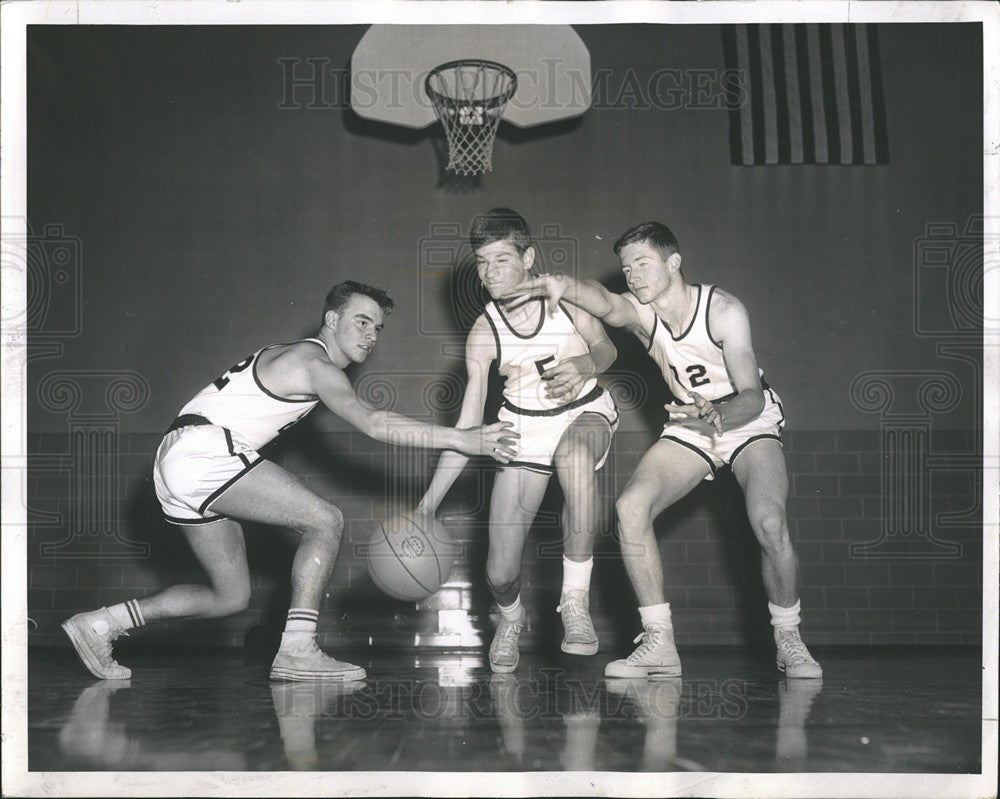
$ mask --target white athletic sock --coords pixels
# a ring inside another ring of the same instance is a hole
[[[670,604],[667,602],[660,604],[638,608],[644,629],[652,625],[661,626],[672,627],[672,621]]]
[[[108,611],[115,620],[123,629],[128,630],[145,625],[145,620],[136,598],[123,603],[115,604],[107,608]]]
[[[775,630],[782,629],[795,628],[799,626],[801,620],[800,617],[801,603],[798,599],[793,606],[786,608],[768,602],[768,608],[770,612],[771,620],[771,624]]]
[[[563,560],[563,572],[562,593],[573,590],[589,591],[593,562],[593,556],[582,562],[573,561],[564,555]]]
[[[517,620],[520,617],[522,610],[520,595],[518,594],[513,603],[508,606],[503,606],[498,604],[498,608],[503,618],[509,621]]]

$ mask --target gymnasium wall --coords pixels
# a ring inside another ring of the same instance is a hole
[[[982,214],[981,36],[976,25],[879,25],[890,162],[876,167],[785,166],[748,168],[729,165],[728,114],[693,99],[668,108],[652,89],[652,77],[665,68],[689,80],[725,69],[719,27],[580,26],[599,84],[594,108],[581,119],[533,131],[502,129],[492,171],[474,183],[443,177],[431,132],[405,131],[361,121],[346,106],[349,58],[365,27],[43,27],[28,31],[28,221],[42,259],[30,274],[27,406],[29,615],[39,624],[33,643],[59,643],[58,620],[76,611],[200,576],[184,544],[159,518],[148,472],[159,435],[190,395],[258,346],[313,332],[328,286],[351,277],[384,286],[398,303],[370,360],[351,374],[366,400],[421,418],[454,421],[462,389],[461,347],[474,298],[462,266],[469,219],[477,211],[508,204],[530,219],[548,262],[621,288],[610,244],[626,227],[651,217],[669,222],[681,241],[688,279],[718,283],[742,299],[751,314],[757,358],[786,405],[791,520],[798,547],[808,637],[818,643],[978,643],[981,623],[981,331],[967,309],[976,307],[976,218]],[[323,631],[329,638],[360,643],[474,644],[488,625],[482,571],[487,464],[469,471],[445,509],[464,554],[447,589],[419,607],[382,598],[372,587],[357,549],[381,511],[417,496],[434,464],[429,454],[395,452],[354,432],[331,414],[318,410],[268,453],[346,510],[349,540],[331,584]],[[657,522],[680,642],[741,644],[766,626],[756,551],[733,480],[727,477],[701,487]],[[616,334],[620,355],[608,378],[624,413],[613,457],[603,478],[610,495],[619,489],[656,433],[663,388],[635,342]],[[247,628],[281,619],[291,549],[281,532],[250,527],[248,539],[256,589],[250,611],[222,622],[176,625],[161,633],[240,643]],[[534,604],[533,633],[554,624],[558,584],[558,492],[551,492],[526,556],[525,597]],[[598,548],[594,601],[598,627],[625,648],[637,623],[610,522]]]

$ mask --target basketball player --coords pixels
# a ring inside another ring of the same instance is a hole
[[[606,370],[618,355],[600,323],[589,314],[539,300],[511,309],[499,298],[530,275],[536,255],[527,221],[511,209],[499,208],[474,218],[470,238],[479,277],[492,299],[470,329],[466,344],[467,383],[458,426],[478,425],[483,421],[489,370],[494,361],[505,381],[499,419],[510,422],[520,435],[518,457],[500,467],[491,496],[487,574],[488,587],[499,608],[500,620],[488,654],[493,672],[512,673],[519,660],[518,640],[527,616],[520,599],[521,566],[524,543],[554,470],[565,496],[563,578],[559,606],[565,634],[560,649],[571,654],[593,655],[600,645],[589,612],[589,591],[596,531],[600,514],[596,475],[607,456],[619,415],[611,397],[596,382],[595,376]],[[467,462],[465,455],[445,452],[418,510],[433,513]]]
[[[454,449],[507,462],[516,452],[511,445],[516,439],[506,423],[468,429],[445,428],[365,406],[357,397],[344,371],[351,364],[364,362],[372,351],[394,302],[380,289],[349,281],[334,286],[327,295],[319,332],[313,338],[265,347],[233,366],[188,402],[165,434],[156,455],[153,474],[156,492],[167,520],[179,527],[208,576],[209,585],[177,584],[149,596],[74,616],[62,625],[85,666],[100,679],[128,679],[132,672],[112,658],[112,641],[134,627],[166,619],[223,617],[246,609],[250,594],[250,579],[240,519],[292,528],[302,536],[292,563],[291,609],[270,676],[273,680],[360,680],[366,675],[363,668],[328,657],[316,645],[316,628],[319,608],[339,550],[344,523],[340,509],[308,489],[290,473],[256,452],[320,403],[365,434],[390,444]]]
[[[595,281],[578,281],[553,274],[528,280],[510,296],[547,298],[552,305],[563,299],[603,320],[608,325],[625,328],[637,336],[659,367],[679,404],[667,404],[668,416],[660,438],[643,457],[616,504],[624,563],[638,598],[644,633],[635,640],[640,645],[629,657],[609,663],[604,673],[610,677],[680,676],[681,666],[675,645],[669,604],[665,600],[662,565],[653,530],[653,519],[704,480],[712,480],[719,469],[730,466],[744,493],[749,520],[762,551],[762,572],[776,644],[778,668],[791,678],[818,678],[823,672],[799,637],[800,604],[797,592],[797,559],[789,534],[786,515],[788,480],[779,434],[785,420],[779,397],[764,381],[753,351],[748,313],[739,300],[717,287],[687,283],[682,272],[682,258],[675,235],[662,223],[648,221],[625,232],[614,245],[629,291],[616,296]]]

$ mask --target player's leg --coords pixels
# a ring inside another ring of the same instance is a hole
[[[292,562],[290,608],[280,647],[271,670],[272,679],[303,680],[359,680],[366,676],[362,668],[337,661],[323,654],[316,645],[315,637],[319,608],[339,551],[344,525],[343,515],[336,506],[309,490],[293,475],[272,462],[264,461],[246,474],[211,504],[211,511],[258,522],[289,528],[300,534],[300,541]]]
[[[607,452],[612,434],[610,423],[605,417],[595,413],[584,413],[573,422],[560,439],[554,454],[554,464],[564,497],[562,516],[564,536],[563,578],[558,611],[562,616],[564,635],[561,645],[562,651],[574,654],[590,655],[598,652],[599,642],[589,612],[589,593],[595,539],[602,516],[602,505],[598,490],[597,468]]]
[[[654,519],[667,508],[688,494],[710,473],[710,465],[704,457],[672,439],[661,438],[643,456],[616,503],[616,507],[623,560],[641,607],[654,605],[665,602],[662,564],[653,529]]]
[[[178,525],[195,557],[206,573],[210,584],[180,584],[171,586],[136,601],[144,623],[170,619],[223,617],[242,611],[247,607],[250,596],[250,578],[242,526],[232,519],[222,519],[206,525]]]
[[[497,472],[491,497],[487,570],[488,587],[499,608],[500,618],[489,652],[490,664],[493,671],[504,673],[514,671],[519,659],[518,641],[527,614],[520,601],[521,568],[524,543],[547,487],[549,475],[522,468],[502,468]]]
[[[668,507],[686,495],[710,474],[711,466],[706,458],[688,447],[670,439],[662,438],[655,443],[643,457],[616,503],[623,560],[639,602],[639,609],[644,631],[635,641],[640,645],[629,657],[609,663],[605,669],[605,676],[632,678],[681,676],[680,662],[674,642],[669,603],[665,601],[662,563],[653,528],[654,519]]]
[[[211,618],[230,615],[245,609],[250,598],[250,574],[247,564],[243,533],[238,523],[229,519],[222,519],[205,525],[179,525],[195,556],[210,580],[208,585],[189,584],[173,585],[148,596],[78,614],[65,621],[62,626],[83,663],[93,676],[108,680],[127,680],[132,674],[131,670],[117,662],[112,655],[112,643],[133,628],[164,619],[197,618]]]
[[[281,467],[269,461],[264,461],[242,477],[213,502],[210,508],[212,512],[265,524],[290,528],[301,536],[292,564],[291,583],[291,607],[318,607],[330,577],[340,546],[344,524],[343,515],[337,507],[308,489],[299,479]]]
[[[769,601],[780,606],[791,606],[797,599],[797,585],[798,563],[788,528],[786,511],[788,481],[784,457],[780,443],[774,439],[760,439],[748,445],[737,455],[732,464],[733,473],[744,493],[749,522],[761,547],[762,579]]]
[[[744,492],[749,522],[761,547],[762,577],[768,600],[778,653],[777,666],[790,677],[821,677],[822,670],[801,641],[799,632],[798,561],[788,528],[786,508],[788,489],[788,478],[782,447],[776,439],[762,438],[749,444],[736,455],[732,464],[733,473]]]
[[[112,656],[112,643],[129,630],[159,620],[183,618],[209,618],[230,615],[246,608],[250,594],[250,581],[243,535],[240,525],[232,520],[224,519],[205,525],[180,525],[193,553],[206,572],[210,584],[180,584],[171,586],[146,597],[75,615],[62,625],[82,661],[91,673],[102,679],[129,679],[131,670],[117,663]]]

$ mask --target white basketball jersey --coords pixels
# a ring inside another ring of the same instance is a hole
[[[697,284],[698,298],[695,314],[687,328],[675,337],[668,327],[649,309],[653,319],[653,332],[649,349],[649,354],[659,366],[672,393],[683,404],[691,403],[688,391],[695,391],[710,402],[734,393],[736,389],[725,366],[721,344],[712,338],[708,313],[715,286]]]
[[[277,345],[269,345],[236,364],[197,394],[181,411],[179,415],[198,414],[218,425],[237,433],[257,450],[307,414],[318,404],[318,398],[300,400],[283,398],[269,392],[261,383],[257,375],[257,367],[260,353]],[[319,338],[303,339],[318,344],[326,351],[326,346]]]
[[[498,351],[498,371],[506,380],[503,393],[506,400],[516,407],[528,410],[548,410],[562,406],[590,392],[597,384],[596,378],[588,380],[574,397],[555,400],[546,397],[545,382],[541,376],[543,370],[566,358],[589,353],[589,346],[579,333],[565,308],[560,305],[557,313],[550,317],[547,311],[547,300],[542,299],[530,306],[538,309],[540,318],[536,328],[528,334],[518,333],[511,327],[499,306],[493,300],[486,305],[484,315],[492,327]]]

